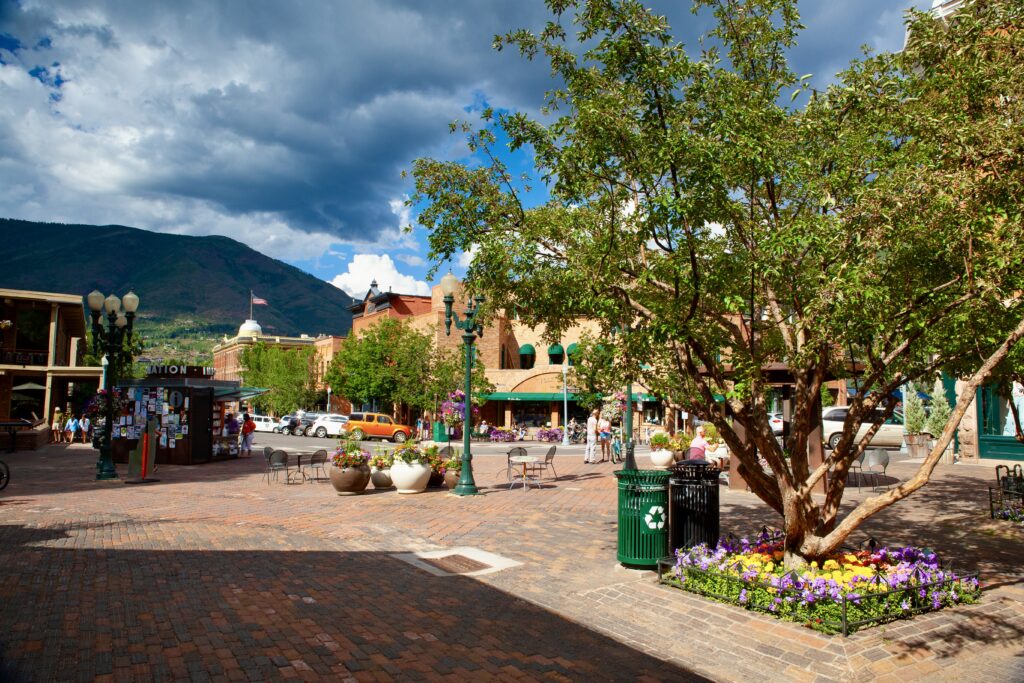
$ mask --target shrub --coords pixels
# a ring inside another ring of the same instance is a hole
[[[922,400],[919,396],[916,386],[908,381],[903,390],[905,398],[904,402],[905,412],[905,429],[908,434],[918,434],[924,431],[925,424],[927,417]]]
[[[952,412],[951,408],[946,398],[944,386],[940,379],[936,379],[932,394],[931,410],[926,422],[924,430],[933,436],[938,436],[945,428]]]

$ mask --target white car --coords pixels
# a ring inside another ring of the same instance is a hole
[[[822,427],[824,439],[829,448],[834,449],[837,445],[842,436],[844,422],[848,413],[848,407],[830,407],[823,409],[822,417]],[[871,440],[870,446],[899,447],[903,444],[904,433],[903,418],[901,413],[894,412],[892,416],[882,424]],[[870,418],[865,418],[858,431],[857,439],[863,438],[874,423]]]
[[[258,415],[251,415],[250,417],[255,424],[255,430],[261,432],[272,432],[277,425],[278,421],[275,419],[268,416]]]
[[[783,417],[783,413],[775,413],[770,415],[769,421],[774,435],[778,436],[783,434],[784,424]]]
[[[324,438],[328,436],[337,436],[341,435],[343,426],[349,421],[348,416],[337,414],[328,414],[320,417],[314,422],[310,430],[313,435],[320,438]]]

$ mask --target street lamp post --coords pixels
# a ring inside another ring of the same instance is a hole
[[[450,272],[441,279],[441,286],[445,308],[445,323],[446,335],[450,336],[453,321],[457,329],[464,331],[462,337],[465,348],[465,382],[462,466],[460,480],[453,492],[460,496],[479,494],[473,477],[470,432],[472,424],[472,395],[471,376],[473,361],[473,345],[477,337],[483,337],[483,328],[475,321],[484,297],[478,296],[467,302],[463,317],[460,321],[457,312],[453,311],[454,294],[458,284],[457,278]]]
[[[100,292],[95,290],[86,297],[92,318],[93,346],[94,354],[103,351],[107,366],[103,379],[104,390],[107,397],[104,416],[105,420],[104,428],[99,433],[99,446],[100,456],[97,462],[96,480],[108,480],[117,478],[117,472],[112,459],[112,437],[114,404],[113,393],[117,369],[125,359],[124,341],[131,340],[134,317],[139,304],[139,297],[131,291],[121,299],[112,294],[106,297]],[[103,327],[102,318],[104,310],[107,315],[107,328]]]

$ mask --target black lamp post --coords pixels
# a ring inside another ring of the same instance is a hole
[[[458,314],[453,311],[454,294],[458,285],[458,279],[450,272],[442,278],[440,285],[444,298],[446,335],[450,336],[452,323],[463,332],[462,337],[465,347],[465,383],[462,468],[459,482],[453,492],[459,496],[476,495],[478,491],[473,477],[470,433],[472,416],[471,399],[472,395],[471,378],[473,359],[473,345],[477,337],[483,337],[483,328],[475,320],[484,297],[478,296],[467,302],[464,317],[460,320]]]
[[[93,352],[98,354],[102,350],[107,359],[107,368],[104,374],[104,388],[107,398],[104,417],[105,421],[104,428],[98,432],[100,457],[97,463],[96,480],[117,479],[117,473],[112,458],[112,434],[114,415],[114,407],[113,392],[117,370],[125,360],[126,356],[124,345],[125,340],[131,340],[134,317],[139,304],[139,297],[132,292],[125,295],[123,300],[112,294],[106,297],[100,292],[95,290],[86,297],[92,319],[93,343]],[[102,315],[105,310],[107,317],[107,328],[103,326]]]

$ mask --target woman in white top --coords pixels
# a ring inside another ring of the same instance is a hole
[[[611,459],[611,421],[602,416],[598,423],[599,438],[601,453],[601,462]]]

